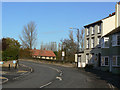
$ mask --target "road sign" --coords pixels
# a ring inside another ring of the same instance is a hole
[[[3,64],[3,62],[0,62],[0,64]]]
[[[15,64],[16,62],[14,59],[13,63]]]
[[[62,56],[65,56],[65,52],[63,50],[62,52]]]

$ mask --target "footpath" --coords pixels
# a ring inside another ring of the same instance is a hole
[[[120,89],[120,75],[111,73],[109,72],[107,72],[95,69],[90,69],[86,68],[88,69],[78,69],[78,70],[83,72],[84,73],[89,75],[90,76],[91,74],[91,77],[95,77],[102,80],[105,80],[108,84],[110,88],[116,88]]]

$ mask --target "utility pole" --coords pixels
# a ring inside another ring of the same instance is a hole
[[[77,39],[78,43],[77,50],[77,67],[80,67],[79,54],[79,29],[77,29],[77,34],[78,32],[77,36],[78,34]]]

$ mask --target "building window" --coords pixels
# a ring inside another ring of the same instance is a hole
[[[86,42],[86,48],[89,48],[89,39],[87,39]]]
[[[120,56],[113,56],[112,65],[115,66],[120,66]]]
[[[112,65],[114,66],[118,65],[117,64],[116,60],[117,62],[116,57],[117,56],[113,56],[113,58]]]
[[[117,66],[120,66],[120,56],[117,56]]]
[[[98,33],[101,33],[101,24],[99,24],[98,27]]]
[[[87,37],[89,34],[89,28],[86,28],[87,35],[86,33]]]
[[[86,64],[88,64],[89,60],[89,54],[86,54]]]
[[[109,48],[109,37],[103,37],[101,40],[101,44],[102,48]]]
[[[100,47],[101,39],[100,35],[97,39],[97,43],[98,47]]]
[[[112,46],[120,46],[120,35],[112,35]]]
[[[92,29],[92,35],[95,34],[95,26],[93,26]]]
[[[93,54],[92,52],[91,57],[90,63],[92,63],[93,65],[94,61],[94,52]]]
[[[104,57],[102,57],[101,60],[101,66],[104,66]]]
[[[91,41],[91,48],[94,48],[94,38],[92,38]]]
[[[120,35],[117,35],[117,45],[120,45]]]
[[[109,59],[108,57],[105,57],[105,66],[108,65]]]
[[[101,66],[108,66],[109,64],[109,57],[107,56],[105,56],[101,58]]]

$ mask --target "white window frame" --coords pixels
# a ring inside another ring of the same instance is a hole
[[[101,31],[102,27],[100,30],[101,24],[98,24],[98,34],[102,32]]]
[[[94,35],[95,33],[95,26],[92,26],[91,34]]]
[[[97,39],[97,43],[98,47],[101,47],[101,36],[98,36]]]
[[[112,41],[112,46],[120,46],[120,45],[117,44],[118,38],[118,36],[120,36],[120,35],[113,35],[112,34],[112,39],[111,43]],[[115,41],[114,39],[113,41],[113,36],[115,36]],[[115,44],[113,44],[113,42],[114,40]]]
[[[91,38],[91,48],[94,48],[94,43],[95,45],[94,39],[95,38]]]
[[[109,46],[109,37],[103,37],[101,40],[101,47],[103,48],[109,48],[110,44]],[[108,39],[108,46],[107,47],[105,46],[105,42],[106,40],[104,39]]]
[[[86,48],[89,48],[89,39],[87,39],[86,42]]]
[[[89,54],[86,54],[86,64],[90,63],[89,62]],[[88,59],[87,57],[88,55]]]
[[[101,66],[109,66],[109,56],[104,56],[102,56],[101,59]],[[108,59],[108,65],[105,65],[105,58],[107,57]],[[104,65],[102,65],[102,58],[104,58]]]
[[[86,34],[88,37],[89,33],[89,28],[86,28]]]
[[[112,59],[112,66],[116,67],[120,67],[120,65],[118,65],[117,61],[118,63],[118,57],[120,57],[119,55],[117,56],[113,56]],[[113,57],[116,57],[116,65],[113,65]]]

